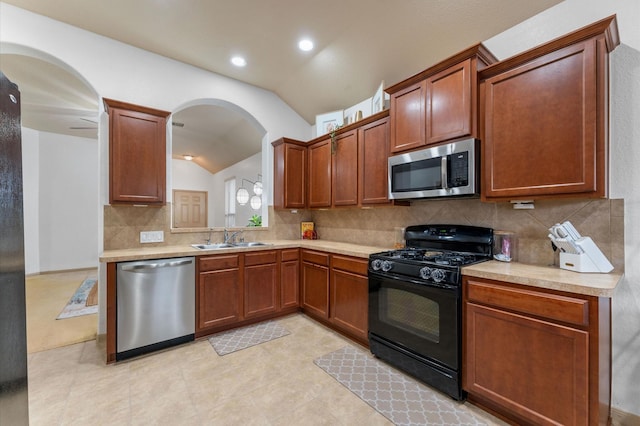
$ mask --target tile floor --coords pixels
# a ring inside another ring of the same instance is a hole
[[[87,315],[59,320],[55,320],[74,293],[87,277],[97,277],[97,269],[88,269],[75,271],[41,274],[27,277],[25,285],[26,291],[27,339],[27,353],[32,353],[95,339],[97,328],[97,314]]]
[[[104,365],[103,351],[92,341],[72,345],[29,355],[29,392],[31,425],[147,425],[151,424],[182,425],[392,425],[388,420],[314,364],[314,359],[353,343],[303,315],[295,314],[277,321],[292,333],[287,336],[221,357],[216,354],[206,338],[195,342],[113,365]],[[490,425],[503,424],[471,405],[465,404],[484,417]]]

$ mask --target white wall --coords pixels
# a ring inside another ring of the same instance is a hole
[[[22,153],[23,183],[24,237],[25,259],[25,272],[27,275],[32,274],[36,274],[40,272],[39,239],[39,169],[40,165],[39,152],[39,132],[24,127],[21,129],[22,135]]]
[[[500,59],[511,56],[613,14],[617,14],[617,18],[621,44],[611,55],[610,164],[610,198],[625,198],[625,274],[613,298],[613,369],[612,406],[640,416],[640,356],[640,264],[637,260],[640,244],[640,149],[640,57],[640,2],[629,0],[565,0],[565,1],[486,41],[485,45]]]
[[[302,140],[309,140],[312,134],[311,125],[272,92],[166,58],[13,6],[0,1],[0,50],[4,53],[26,54],[39,57],[57,64],[79,76],[100,96],[168,111],[174,111],[203,99],[219,99],[236,106],[250,115],[266,132],[262,141],[263,151],[262,168],[265,187],[271,187],[273,160],[270,142],[284,136]],[[99,221],[97,228],[98,246],[101,251],[103,220],[101,205],[108,203],[108,144],[107,116],[102,112],[99,127],[99,189],[100,197],[96,207]],[[100,291],[99,295],[100,307],[106,296],[106,270],[101,266],[99,274]],[[97,333],[103,334],[106,330],[106,313],[101,309]],[[168,178],[172,172],[168,161]],[[268,195],[268,202],[272,204],[272,196]],[[170,135],[167,142],[170,148]]]
[[[81,138],[36,131],[31,129],[23,128],[23,174],[25,206],[25,270],[27,274],[51,271],[96,267],[98,254],[98,214],[95,207],[98,202],[98,142],[94,139]]]

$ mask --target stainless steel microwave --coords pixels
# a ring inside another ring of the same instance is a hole
[[[475,139],[467,139],[394,156],[388,158],[389,198],[394,199],[413,199],[433,197],[462,196],[478,196],[480,191],[479,172],[479,141]]]

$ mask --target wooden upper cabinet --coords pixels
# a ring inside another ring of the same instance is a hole
[[[309,175],[308,198],[308,207],[313,208],[326,208],[331,207],[332,201],[331,189],[332,165],[331,142],[329,137],[308,147],[308,165]]]
[[[306,208],[307,147],[303,142],[285,138],[282,138],[273,142],[274,150],[274,209],[289,209]]]
[[[390,96],[390,154],[398,153],[417,149],[429,145],[468,136],[478,137],[477,117],[478,90],[477,85],[477,72],[498,60],[481,44],[477,44],[385,90]]]
[[[607,197],[608,134],[608,54],[619,43],[615,18],[611,17],[485,69],[480,73],[481,115],[483,122],[483,199],[490,200],[565,196]]]
[[[165,203],[166,177],[166,122],[169,112],[139,106],[108,99],[103,99],[109,116],[109,174],[110,178],[109,193],[111,204],[124,203],[130,204],[161,205]]]
[[[358,186],[360,203],[363,205],[388,203],[388,166],[389,138],[389,118],[388,116],[363,126],[358,131],[360,165],[359,170],[359,181]]]
[[[426,82],[426,144],[428,145],[472,134],[475,129],[471,125],[477,121],[473,118],[478,108],[471,102],[472,92],[476,90],[475,73],[472,86],[472,64],[470,58],[428,78]]]
[[[410,150],[425,145],[425,115],[426,83],[423,81],[412,85],[398,92],[391,95],[390,109],[391,125],[391,152],[393,153]]]
[[[358,153],[358,131],[355,129],[348,132],[336,136],[335,146],[332,159],[332,206],[353,206],[358,204],[358,170],[359,166]]]

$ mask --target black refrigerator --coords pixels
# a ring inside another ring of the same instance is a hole
[[[29,425],[28,408],[25,285],[24,242],[22,162],[20,108],[20,95],[17,85],[13,84],[0,70],[0,426]]]

